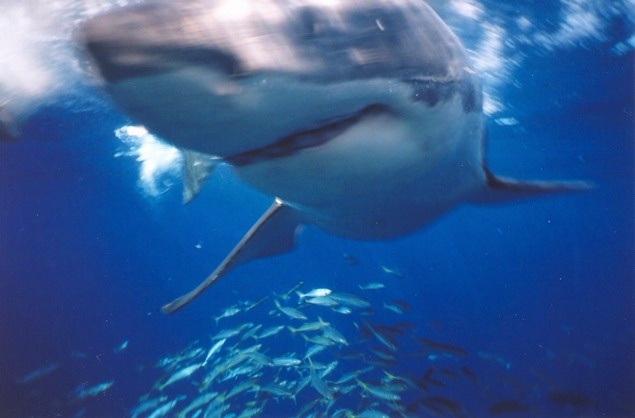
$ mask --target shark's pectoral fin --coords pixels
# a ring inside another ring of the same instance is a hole
[[[300,222],[295,210],[283,204],[281,200],[277,199],[250,229],[221,263],[208,277],[193,290],[167,304],[162,307],[163,313],[172,313],[178,310],[190,302],[218,280],[220,276],[234,266],[256,259],[284,253],[293,249],[295,242],[295,234]]]
[[[231,253],[236,252],[234,259],[234,264],[240,264],[257,259],[281,254],[292,250],[295,245],[296,232],[300,224],[300,220],[296,211],[292,208],[286,205],[281,200],[277,199],[271,206],[251,228]]]
[[[588,190],[593,188],[593,184],[582,181],[522,181],[514,179],[496,176],[486,167],[484,167],[486,178],[486,185],[473,196],[470,202],[476,204],[490,204],[510,202],[516,200],[544,195],[555,194],[578,191]]]
[[[221,160],[217,157],[188,150],[183,151],[183,200],[184,204],[190,203],[199,192],[205,180],[209,177],[216,166]]]

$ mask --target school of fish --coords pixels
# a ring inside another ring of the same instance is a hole
[[[462,401],[465,394],[481,400],[489,416],[506,416],[512,413],[539,414],[540,410],[522,389],[509,398],[499,399],[500,384],[507,388],[512,385],[512,363],[499,355],[481,351],[472,356],[466,349],[444,341],[448,334],[438,333],[438,325],[410,316],[412,300],[393,299],[397,275],[385,269],[379,274],[384,280],[340,290],[323,287],[307,289],[301,280],[290,288],[250,300],[215,309],[209,318],[210,328],[203,334],[208,336],[187,344],[175,353],[163,356],[151,365],[139,369],[141,373],[157,375],[155,381],[127,412],[127,416],[138,418],[176,417],[181,418],[240,418],[266,416],[373,418],[382,417],[460,417],[479,416],[479,411]],[[68,394],[73,405],[83,406],[75,416],[90,416],[101,411],[92,402],[107,398],[118,382],[113,378],[102,382],[83,382]],[[558,389],[543,394],[544,401],[564,408],[584,410],[593,403],[585,394]],[[16,379],[17,385],[32,385],[39,380],[58,372],[61,363],[55,362]],[[127,339],[111,350],[116,357],[124,355],[133,341]],[[87,355],[74,351],[73,356],[84,362]],[[532,370],[539,377],[544,372]]]

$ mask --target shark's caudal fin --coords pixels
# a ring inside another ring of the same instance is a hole
[[[525,198],[538,197],[544,195],[557,194],[569,192],[589,190],[593,188],[593,184],[583,181],[524,181],[508,178],[496,176],[484,165],[484,169],[486,176],[486,185],[469,201],[474,204],[491,204],[508,202]]]
[[[233,266],[244,263],[254,259],[280,254],[289,251],[294,247],[296,231],[300,223],[295,210],[283,204],[281,200],[277,199],[243,237],[240,241],[215,270],[201,283],[195,289],[163,306],[161,310],[165,313],[172,313],[178,310],[190,302],[218,280],[221,276]]]
[[[183,202],[186,204],[192,201],[199,192],[203,184],[213,171],[217,164],[221,161],[219,158],[188,150],[183,151]]]

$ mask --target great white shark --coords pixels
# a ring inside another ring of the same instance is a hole
[[[163,306],[163,312],[175,312],[203,292],[230,268],[244,262],[292,250],[298,225],[311,224],[331,234],[352,239],[388,239],[416,231],[458,205],[505,202],[525,197],[588,188],[585,182],[520,181],[493,175],[484,160],[486,132],[479,78],[468,62],[462,43],[424,0],[185,0],[177,2],[151,2],[123,8],[88,21],[80,34],[92,62],[115,102],[152,132],[185,151],[184,200],[192,199],[217,163],[229,163],[244,181],[274,198],[273,203],[222,262],[197,288]]]

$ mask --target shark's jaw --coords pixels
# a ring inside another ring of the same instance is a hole
[[[305,129],[286,136],[267,146],[224,157],[225,161],[237,167],[264,162],[271,159],[290,157],[297,153],[307,149],[324,145],[367,117],[371,117],[384,113],[393,113],[387,106],[379,104],[373,104],[349,115],[335,117],[330,121],[326,121],[318,127]]]
[[[242,166],[265,159],[290,156],[300,150],[323,145],[365,117],[390,112],[393,116],[408,118],[413,107],[424,109],[439,107],[459,99],[464,113],[481,113],[480,92],[469,76],[456,80],[396,79],[382,78],[339,80],[331,82],[285,73],[263,72],[246,75],[232,75],[208,66],[190,65],[190,61],[171,61],[171,69],[149,67],[147,62],[142,72],[136,67],[127,70],[127,66],[114,72],[120,75],[128,72],[129,76],[107,80],[110,93],[125,110],[149,129],[178,147],[220,157],[233,165]]]
[[[380,79],[343,81],[335,83],[320,83],[284,74],[264,73],[241,77],[227,77],[202,67],[193,67],[171,72],[122,79],[108,83],[108,90],[120,105],[132,116],[153,132],[178,147],[220,157],[235,165],[244,165],[261,159],[288,156],[302,149],[323,145],[364,118],[382,112],[398,113],[410,100],[407,96],[407,86],[397,81]],[[388,89],[394,90],[395,94],[385,95]]]

